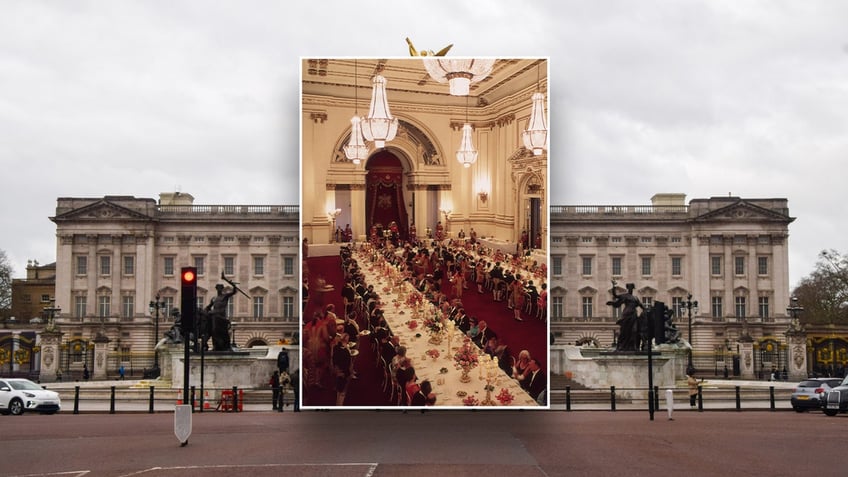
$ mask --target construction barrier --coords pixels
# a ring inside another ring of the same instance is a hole
[[[221,397],[218,402],[216,409],[216,411],[220,411],[229,412],[233,411],[233,390],[223,390],[221,393]],[[243,390],[239,388],[238,393],[238,398],[237,411],[242,413],[244,399]]]

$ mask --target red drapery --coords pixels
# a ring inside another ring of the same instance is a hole
[[[372,225],[376,225],[380,228],[387,229],[392,221],[397,222],[400,237],[406,239],[408,231],[408,221],[403,195],[402,183],[403,173],[403,168],[398,158],[389,152],[383,151],[371,157],[365,167],[368,171],[366,179],[367,190],[366,195],[366,230],[370,231]]]

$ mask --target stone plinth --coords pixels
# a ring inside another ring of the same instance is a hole
[[[607,389],[611,386],[615,386],[617,395],[625,398],[638,399],[646,399],[648,386],[648,354],[636,353],[603,352],[595,356],[585,357],[578,346],[565,346],[565,370],[571,372],[574,380],[588,387],[598,389]],[[675,387],[675,357],[655,351],[652,357],[653,365],[653,385],[662,388]]]
[[[211,389],[228,389],[236,386],[241,389],[266,389],[271,376],[277,365],[276,359],[281,346],[277,345],[252,348],[230,352],[206,352],[203,359],[204,371],[204,387]],[[168,345],[160,351],[162,379],[171,381],[171,387],[177,389],[183,388],[184,353],[182,345]],[[190,353],[190,386],[200,387],[201,357],[199,353]],[[288,345],[291,372],[299,367],[297,347]]]

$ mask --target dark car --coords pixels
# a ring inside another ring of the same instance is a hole
[[[843,380],[839,378],[810,378],[802,381],[794,388],[790,399],[792,407],[796,412],[801,412],[812,409],[820,409],[823,407],[824,397],[828,391],[840,385]]]
[[[846,377],[840,384],[829,391],[826,395],[823,410],[826,415],[831,416],[835,416],[840,412],[844,412],[848,411],[848,377]]]

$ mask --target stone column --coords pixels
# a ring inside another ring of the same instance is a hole
[[[807,378],[807,367],[806,333],[799,327],[790,326],[786,333],[788,352],[788,379],[791,381],[797,381]]]
[[[60,370],[60,345],[63,334],[57,330],[50,331],[46,330],[39,334],[41,351],[40,354],[40,374],[39,378],[41,382],[54,382],[61,379]]]
[[[98,333],[94,340],[94,356],[92,374],[92,380],[104,380],[107,378],[108,360],[108,345],[110,341],[105,335]]]
[[[753,342],[739,342],[738,345],[740,352],[740,374],[743,379],[756,379],[756,371],[754,368],[754,359]]]

